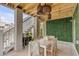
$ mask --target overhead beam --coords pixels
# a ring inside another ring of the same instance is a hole
[[[66,8],[58,10],[52,11],[51,14],[53,13],[60,12],[60,11],[65,12],[69,10],[71,10],[75,7],[66,7]],[[31,10],[33,11],[28,14],[33,14],[37,13],[37,10]]]
[[[5,4],[8,5],[8,3]]]
[[[29,8],[30,7],[34,4],[32,3],[33,4],[30,3],[28,4],[24,7],[22,8],[28,10]]]
[[[18,4],[15,4],[14,8],[17,8],[18,5],[19,7],[20,3],[16,3]]]
[[[29,12],[30,12],[30,13],[36,10],[37,10],[37,6],[35,6],[35,7],[29,10],[26,11]]]
[[[68,4],[65,4],[65,3],[52,3],[51,6],[52,7],[52,12],[51,13],[53,15],[60,13],[60,16],[62,14],[64,15],[64,13],[67,14],[71,15],[72,14],[73,15],[74,12],[76,7],[75,6],[76,3],[68,3]],[[38,6],[38,3],[35,3],[35,4],[34,3],[7,3],[7,4],[3,3],[5,5],[9,6],[10,7],[13,8],[13,6],[14,6],[14,9],[18,6],[22,7],[22,10],[24,10],[25,13],[27,13],[33,16],[39,16],[39,15],[37,15],[37,6]],[[71,14],[68,13],[71,13]],[[44,3],[43,3],[44,4]],[[14,4],[14,5],[13,4]],[[58,16],[57,16],[58,17]]]

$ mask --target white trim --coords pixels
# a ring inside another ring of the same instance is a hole
[[[45,26],[44,29],[45,27],[44,31],[45,33],[44,33],[46,37],[46,21],[44,23]]]
[[[45,22],[45,37],[46,35],[46,20]]]
[[[76,34],[75,29],[76,31],[75,26],[75,19],[72,19],[72,37],[74,45],[76,44]]]
[[[3,30],[0,30],[0,56],[3,56],[4,45],[3,42]]]
[[[43,24],[43,36],[46,36],[46,21],[44,21]]]
[[[79,56],[79,55],[76,48],[74,44],[73,45],[73,46],[77,56]]]
[[[35,19],[35,24],[34,28],[35,34],[34,35],[36,40],[37,36],[37,20],[38,20],[36,16]]]

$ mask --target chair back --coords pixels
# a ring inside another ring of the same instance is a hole
[[[57,46],[57,38],[56,38],[53,36],[48,36],[48,40],[51,40],[51,45],[52,43],[53,47]]]
[[[30,49],[30,55],[33,56],[39,56],[39,45],[37,41],[31,41],[29,45]]]

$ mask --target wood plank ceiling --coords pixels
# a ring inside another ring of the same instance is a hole
[[[66,17],[72,17],[75,10],[77,4],[75,3],[46,3],[48,4],[52,7],[51,16],[51,18],[52,20]],[[33,16],[40,16],[38,15],[37,14],[37,6],[40,4],[36,3],[2,3],[1,5],[7,6],[14,9],[17,8],[19,8],[23,10],[25,14],[26,13],[29,14]],[[46,18],[47,20],[47,15],[42,15],[42,18]],[[42,5],[44,4],[43,2]]]

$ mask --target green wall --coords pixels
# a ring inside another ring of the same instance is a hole
[[[78,3],[74,14],[75,23],[76,31],[76,47],[79,54],[79,5]],[[77,42],[78,42],[78,43],[77,44]]]
[[[52,35],[58,38],[58,40],[70,42],[72,42],[72,22],[69,20],[72,20],[72,17],[67,17],[69,18],[64,18],[56,20],[51,20],[46,22],[46,35]]]

